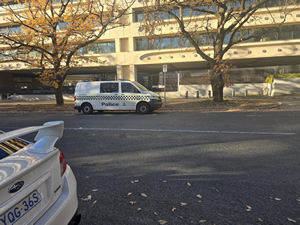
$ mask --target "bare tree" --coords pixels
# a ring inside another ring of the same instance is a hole
[[[171,23],[176,23],[178,28],[178,32],[172,35],[179,37],[188,42],[190,47],[195,49],[196,53],[209,63],[210,67],[209,77],[213,92],[213,101],[223,101],[223,88],[227,83],[225,73],[229,67],[224,59],[224,55],[234,46],[237,44],[262,35],[263,29],[254,29],[261,24],[264,17],[268,14],[272,18],[268,22],[269,26],[279,26],[283,24],[292,10],[289,6],[294,3],[290,0],[192,0],[188,1],[176,0],[152,0],[145,1],[145,16],[141,25],[148,37],[155,38],[158,34],[156,28],[166,26]],[[268,6],[272,6],[275,4],[280,10],[275,11],[269,10]],[[263,14],[257,12],[261,9],[266,9]],[[208,53],[208,48],[212,48],[213,54]]]
[[[55,88],[56,101],[57,105],[63,105],[62,86],[70,68],[79,66],[80,60],[98,60],[93,57],[86,57],[80,53],[81,49],[101,38],[107,31],[127,24],[126,16],[127,10],[131,7],[135,0],[30,0],[7,0],[3,6],[6,10],[9,23],[7,29],[0,30],[0,42],[2,46],[0,53],[7,61],[19,61],[27,63],[32,68],[39,69],[38,78],[43,84]]]

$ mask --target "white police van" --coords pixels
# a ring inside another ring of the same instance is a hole
[[[134,110],[139,113],[144,114],[149,113],[156,109],[160,108],[162,106],[162,102],[161,97],[157,94],[148,90],[143,86],[137,82],[122,80],[116,81],[103,81],[83,82],[77,83],[75,88],[74,101],[74,109],[77,109],[80,113],[81,111],[85,114],[91,114],[95,110],[99,111],[110,110]]]

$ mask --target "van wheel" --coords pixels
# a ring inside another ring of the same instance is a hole
[[[91,114],[93,111],[92,105],[88,103],[84,103],[86,104],[83,104],[82,109],[83,113],[86,114]]]
[[[139,103],[137,107],[137,112],[141,114],[146,114],[150,113],[151,109],[150,111],[150,107],[149,104],[148,104],[144,102],[140,103]]]

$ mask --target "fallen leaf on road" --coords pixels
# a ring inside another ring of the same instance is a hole
[[[96,200],[92,203],[95,204],[97,203],[97,200]]]
[[[158,216],[158,213],[156,212],[154,212],[154,215]]]
[[[87,198],[81,198],[82,201],[86,202],[91,200],[92,198],[92,196],[90,195],[88,195]]]
[[[246,211],[250,212],[252,209],[252,207],[247,205],[246,206]]]
[[[142,211],[142,208],[138,208],[137,211]]]
[[[199,223],[204,223],[208,220],[200,220]]]
[[[129,196],[133,194],[131,193],[130,191],[127,195]]]
[[[275,198],[276,201],[281,201],[281,199],[279,198]]]
[[[99,190],[97,189],[93,189],[92,192],[97,192]]]
[[[258,219],[259,222],[263,222],[263,219],[259,218]]]
[[[164,220],[159,220],[159,222],[158,220],[159,224],[166,224],[168,222]]]
[[[290,218],[287,218],[287,219],[289,222],[296,223],[296,221]]]
[[[186,206],[187,204],[188,203],[181,202],[181,206]]]
[[[195,196],[197,196],[197,198],[201,199],[203,197],[199,194]]]
[[[145,193],[141,193],[141,196],[144,197],[148,197]]]
[[[172,212],[173,212],[177,209],[175,207],[172,207]]]
[[[187,182],[188,187],[189,186],[192,186],[190,182]]]
[[[132,205],[137,203],[135,202],[137,201],[130,201],[130,205],[131,203]]]
[[[219,190],[217,188],[213,187],[211,188],[213,189],[217,192],[219,192]]]
[[[130,182],[132,183],[135,184],[133,183],[138,183],[140,181],[138,180],[134,180]]]

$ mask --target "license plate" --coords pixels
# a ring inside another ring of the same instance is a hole
[[[21,218],[38,204],[41,200],[41,198],[37,191],[32,192],[32,193],[22,200],[20,202],[10,209],[4,214],[0,216],[0,225],[10,225],[14,224]]]

